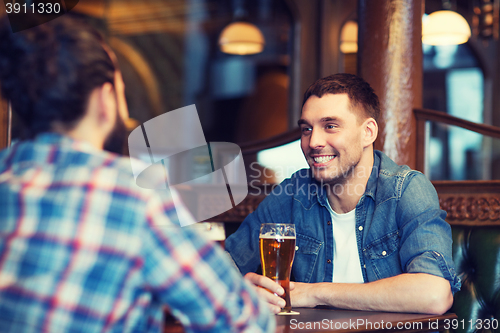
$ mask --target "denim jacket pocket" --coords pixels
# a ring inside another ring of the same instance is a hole
[[[396,275],[401,273],[401,268],[400,259],[398,253],[400,237],[399,235],[399,231],[394,231],[368,244],[363,250],[366,259],[370,262],[377,277],[379,279]]]
[[[311,237],[297,233],[296,236],[296,249],[293,267],[298,269],[292,269],[293,273],[294,280],[298,282],[304,282],[309,283],[311,279],[314,270],[318,256],[320,250],[323,245],[323,242]]]

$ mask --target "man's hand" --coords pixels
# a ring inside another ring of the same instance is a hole
[[[315,286],[314,284],[306,283],[294,282],[290,282],[290,295],[292,307],[314,307],[318,305],[318,301],[312,296],[314,295],[313,290]]]
[[[285,308],[285,302],[283,298],[279,297],[284,294],[284,290],[279,284],[275,282],[271,279],[264,276],[253,273],[247,273],[244,278],[249,281],[256,286],[256,290],[260,297],[267,302],[271,310],[275,313],[279,313],[284,306]]]

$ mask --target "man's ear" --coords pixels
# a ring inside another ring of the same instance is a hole
[[[374,118],[367,118],[363,124],[364,131],[363,132],[363,142],[365,147],[371,145],[376,140],[378,133],[378,125]]]
[[[99,104],[98,121],[101,125],[109,122],[114,125],[116,114],[116,110],[117,106],[116,103],[116,99],[114,87],[111,83],[107,82],[99,88]]]

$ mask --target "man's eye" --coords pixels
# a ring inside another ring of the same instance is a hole
[[[336,127],[336,126],[332,124],[328,124],[327,126],[326,124],[326,129],[335,129]]]
[[[301,130],[302,132],[306,132],[311,131],[311,128],[309,127],[302,127]]]

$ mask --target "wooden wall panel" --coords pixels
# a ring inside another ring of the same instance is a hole
[[[10,145],[10,130],[11,122],[9,114],[9,109],[7,101],[1,98],[1,95],[0,98],[0,150],[5,148]]]

